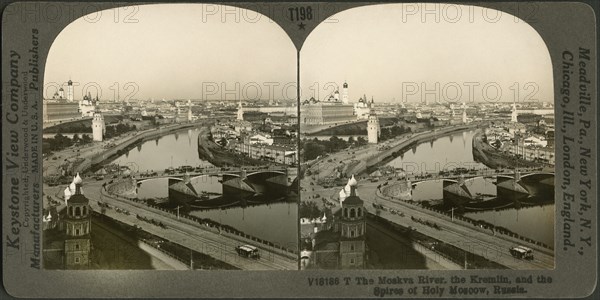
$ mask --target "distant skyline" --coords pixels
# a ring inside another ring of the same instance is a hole
[[[323,100],[333,91],[332,82],[340,86],[348,81],[350,102],[356,102],[363,94],[380,102],[402,101],[403,95],[409,102],[436,101],[483,101],[484,86],[491,101],[522,101],[526,99],[553,102],[551,61],[544,42],[529,25],[507,14],[491,23],[482,17],[487,11],[478,7],[453,5],[462,9],[462,18],[455,23],[449,22],[447,12],[436,23],[435,16],[407,15],[402,4],[385,4],[355,8],[338,13],[330,18],[337,21],[321,23],[307,38],[301,52],[301,99],[307,99],[314,95]],[[55,40],[50,50],[45,71],[45,97],[50,98],[58,85],[65,85],[69,78],[76,83],[75,98],[82,98],[84,85],[101,87],[101,100],[112,101],[118,89],[120,99],[202,99],[209,100],[242,98],[246,100],[292,99],[296,97],[296,51],[291,41],[279,26],[263,15],[258,22],[236,22],[232,19],[222,20],[220,15],[210,16],[203,21],[203,4],[158,4],[140,6],[135,16],[137,23],[115,22],[107,10],[95,24],[81,18],[66,27]],[[91,87],[87,89],[95,97],[96,89]],[[496,100],[498,89],[503,94]]]
[[[316,88],[315,82],[319,82],[320,99],[324,99],[333,89],[323,90],[325,83],[335,81],[340,87],[346,80],[349,85],[349,98],[353,103],[364,94],[370,99],[385,102],[394,100],[401,101],[403,84],[407,100],[411,102],[422,101],[425,97],[425,90],[436,90],[435,82],[439,83],[440,100],[457,98],[457,102],[468,101],[468,93],[473,90],[474,100],[482,100],[483,86],[487,88],[488,100],[497,97],[495,92],[498,87],[502,90],[502,101],[513,101],[517,89],[521,101],[532,92],[537,100],[553,102],[553,84],[551,60],[545,44],[535,30],[523,21],[505,13],[496,19],[496,11],[474,7],[454,5],[446,10],[437,10],[438,22],[435,14],[423,14],[424,8],[413,14],[407,14],[402,4],[383,4],[350,9],[332,16],[337,22],[321,23],[307,38],[301,52],[301,82],[304,98],[311,95]],[[455,18],[454,8],[461,8],[461,19]],[[435,96],[431,93],[426,96],[430,103],[434,102]],[[458,98],[456,92],[460,88],[463,98]],[[427,9],[435,8],[434,4],[430,4]]]

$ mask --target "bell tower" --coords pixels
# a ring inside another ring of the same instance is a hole
[[[70,79],[67,84],[67,99],[70,103],[71,102],[75,99],[74,98],[73,83]]]
[[[244,113],[241,99],[239,102],[237,113],[237,120],[242,121],[244,120]]]
[[[350,196],[345,199],[341,205],[341,215],[338,223],[340,235],[340,259],[339,266],[343,269],[360,269],[366,267],[366,242],[365,235],[366,227],[364,203],[356,194],[356,184],[351,185]]]
[[[73,182],[75,185],[75,192],[68,200],[66,208],[66,215],[63,222],[63,229],[65,230],[64,259],[65,269],[88,269],[90,262],[89,256],[90,250],[91,212],[90,211],[89,201],[82,193],[82,180],[78,174]]]
[[[345,82],[344,81],[342,92],[342,102],[343,104],[347,104],[349,103],[348,94],[348,84]]]

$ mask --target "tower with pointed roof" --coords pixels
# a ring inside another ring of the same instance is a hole
[[[91,213],[88,199],[82,194],[82,179],[77,175],[74,180],[75,190],[68,200],[66,207],[66,214],[63,220],[62,226],[65,231],[64,256],[64,263],[65,269],[85,269],[89,267],[90,259],[89,257],[90,251]]]
[[[70,79],[67,84],[67,100],[71,102],[74,100],[73,83]]]
[[[239,121],[243,121],[244,119],[243,114],[244,116],[244,113],[242,103],[240,99],[237,112],[237,120]]]
[[[342,92],[342,102],[343,104],[347,104],[349,103],[348,92],[348,84],[345,82],[344,81]]]
[[[374,109],[374,102],[372,98],[370,105],[370,110],[367,123],[368,143],[377,144],[380,132],[380,126],[379,121]]]
[[[96,110],[94,113],[92,121],[93,141],[103,141],[103,137],[105,133],[106,129],[104,119],[100,111]]]
[[[518,116],[517,112],[516,105],[515,103],[512,104],[511,117],[511,122],[515,122],[514,123],[518,122]]]
[[[192,109],[191,110],[192,105],[191,100],[188,99],[188,106],[187,121],[190,122],[191,122],[193,118]]]
[[[366,262],[366,241],[365,236],[366,226],[364,202],[356,195],[356,182],[350,186],[350,195],[342,202],[340,211],[339,220],[336,225],[338,233],[340,231],[339,258],[339,266],[343,269],[365,268]]]

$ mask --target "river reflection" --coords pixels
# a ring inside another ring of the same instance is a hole
[[[466,213],[463,215],[475,220],[483,220],[492,224],[506,228],[522,235],[544,243],[548,245],[554,245],[554,233],[555,205],[554,204],[531,207],[525,207],[518,209],[511,209],[503,210]]]
[[[424,172],[438,172],[442,170],[450,170],[458,167],[479,169],[486,168],[483,164],[474,161],[472,150],[472,141],[476,131],[473,130],[455,133],[448,136],[441,137],[433,141],[422,143],[406,151],[400,156],[399,156],[387,164],[396,168],[401,168],[409,172],[417,173]]]
[[[498,210],[490,210],[479,212],[468,212],[463,215],[474,220],[481,220],[507,229],[519,234],[550,245],[554,245],[554,204],[547,204],[539,206],[524,206],[518,209],[513,206],[509,202],[509,207]],[[431,205],[436,205],[436,209],[443,209],[443,184],[442,180],[431,180],[420,182],[413,187],[413,201],[429,201]],[[493,199],[496,194],[496,186],[491,178],[478,177],[464,182],[475,195],[480,194],[487,196],[488,199]]]
[[[128,166],[135,171],[145,172],[150,170],[157,171],[163,171],[170,167],[176,168],[183,165],[200,166],[213,166],[209,162],[199,159],[197,150],[198,146],[197,144],[199,132],[199,129],[186,129],[159,138],[146,141],[140,144],[125,154],[117,158],[114,162],[118,164]]]
[[[414,201],[443,200],[443,180],[429,180],[427,181],[421,181],[414,185],[412,200]],[[496,196],[496,187],[492,178],[475,177],[477,178],[467,179],[465,182],[471,192],[475,195],[479,194],[489,196]]]

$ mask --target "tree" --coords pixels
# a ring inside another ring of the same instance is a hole
[[[360,136],[359,138],[358,136],[357,143],[360,146],[366,145],[367,144],[367,140],[364,137]]]
[[[87,144],[92,142],[92,138],[89,135],[85,134],[83,136],[82,134],[81,142],[82,140],[83,144]]]
[[[306,142],[304,146],[304,156],[305,160],[311,160],[317,158],[317,157],[325,152],[325,147],[317,143],[313,142]]]
[[[355,143],[355,140],[353,136],[350,136],[348,139],[348,143],[351,145]]]

